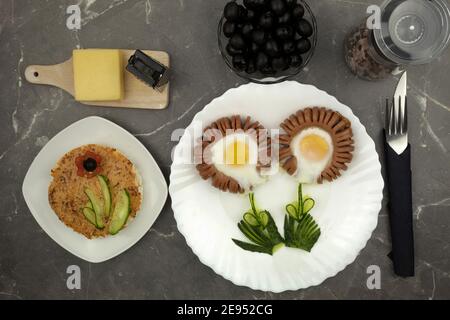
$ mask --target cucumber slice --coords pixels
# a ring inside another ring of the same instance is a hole
[[[97,177],[100,184],[101,189],[104,201],[104,213],[105,217],[109,217],[111,209],[111,204],[112,200],[108,180],[105,176],[99,175]]]
[[[111,221],[109,227],[109,233],[113,235],[117,233],[122,229],[126,222],[128,217],[131,210],[130,205],[130,198],[126,188],[118,193],[117,198],[114,209],[112,213]]]
[[[82,210],[83,213],[86,219],[95,226],[97,227],[96,221],[96,217],[95,213],[93,209],[88,207],[84,207]]]
[[[96,223],[97,227],[101,229],[104,228],[104,224],[103,217],[104,216],[103,211],[103,207],[101,202],[96,196],[92,190],[86,187],[84,191],[91,203],[93,210],[95,213],[96,219]]]

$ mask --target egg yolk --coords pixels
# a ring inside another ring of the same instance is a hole
[[[303,156],[308,159],[314,161],[319,161],[325,158],[329,150],[329,146],[325,139],[318,135],[314,134],[310,134],[302,139],[300,142],[300,150]]]
[[[248,144],[244,143],[245,142],[235,140],[233,143],[229,143],[226,148],[225,153],[224,159],[226,164],[239,166],[237,165],[243,165],[248,163],[249,153],[249,149]]]

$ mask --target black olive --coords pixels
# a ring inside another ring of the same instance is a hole
[[[297,39],[296,45],[296,49],[298,53],[302,54],[308,52],[311,48],[311,42],[306,38],[302,38],[298,40]]]
[[[301,56],[298,54],[294,54],[290,56],[290,66],[295,68],[299,67],[303,64],[303,60]]]
[[[276,56],[280,54],[280,49],[278,43],[274,40],[268,40],[265,44],[264,49],[268,56],[272,57]]]
[[[264,10],[269,9],[269,5],[268,5],[270,0],[253,0],[253,5],[255,9],[260,11]]]
[[[298,4],[294,6],[291,13],[292,13],[292,17],[297,20],[302,18],[304,14],[304,7],[300,4]]]
[[[253,42],[252,42],[250,46],[249,47],[250,52],[253,53],[258,53],[256,52],[260,51],[260,46]]]
[[[243,25],[241,32],[243,36],[243,37],[248,39],[252,37],[252,32],[254,28],[252,24],[248,22]]]
[[[297,4],[297,0],[285,0],[286,4],[286,5],[288,8],[292,8]]]
[[[273,12],[277,15],[280,16],[286,12],[286,5],[284,0],[271,0],[270,5],[272,12]]]
[[[253,10],[247,10],[247,18],[246,18],[248,22],[253,22],[257,17],[257,15],[255,11]]]
[[[283,15],[279,16],[277,20],[278,24],[282,25],[289,24],[291,21],[291,13],[289,12],[285,12]]]
[[[245,9],[245,7],[241,5],[238,5],[238,16],[239,14],[238,20],[241,21],[245,21],[247,17],[247,9]]]
[[[294,42],[292,41],[287,41],[282,44],[282,49],[284,53],[289,54],[293,53],[296,49],[296,46]]]
[[[255,1],[253,0],[244,0],[243,2],[245,7],[251,9],[255,8]]]
[[[86,171],[91,172],[93,172],[97,167],[97,163],[95,159],[91,158],[88,158],[83,161],[83,167]]]
[[[236,30],[236,26],[234,22],[228,21],[226,21],[223,25],[223,32],[226,37],[230,37],[234,34]]]
[[[249,74],[251,74],[257,71],[256,66],[256,64],[254,60],[252,59],[250,60],[249,60],[246,68],[246,72]]]
[[[226,49],[227,53],[232,56],[239,55],[239,54],[243,54],[245,52],[241,49],[237,49],[232,46],[229,44],[227,44]]]
[[[266,67],[269,63],[269,59],[267,55],[263,52],[259,52],[256,56],[256,62],[255,60],[256,68],[261,71],[262,71],[262,69]]]
[[[306,20],[305,19],[301,19],[297,24],[297,33],[301,36],[306,37],[310,37],[313,33],[313,29],[311,24]]]
[[[246,45],[244,38],[239,34],[234,34],[230,39],[229,43],[233,48],[238,49],[244,49]]]
[[[263,28],[264,29],[271,29],[274,24],[274,17],[272,13],[270,12],[265,12],[259,19],[259,26]]]
[[[287,40],[291,38],[294,34],[292,27],[288,26],[281,26],[283,27],[278,27],[275,31],[275,37],[281,40]]]
[[[227,20],[232,21],[237,21],[239,18],[239,10],[240,12],[239,6],[236,2],[232,1],[227,3],[224,9],[224,15]]]
[[[255,29],[257,30],[253,30],[252,34],[252,38],[253,42],[254,42],[258,45],[260,45],[264,44],[266,37],[266,35],[264,31],[259,29]]]
[[[276,72],[269,63],[268,65],[264,67],[260,70],[261,72],[262,73],[266,75],[274,75]]]
[[[279,57],[273,58],[272,63],[272,65],[273,69],[281,71],[286,69],[289,68],[289,62],[288,57],[287,57],[281,56],[283,57]]]
[[[247,62],[244,56],[242,55],[237,55],[233,57],[232,61],[233,67],[239,71],[243,71],[245,70],[247,66]]]

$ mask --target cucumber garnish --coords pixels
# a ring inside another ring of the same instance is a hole
[[[319,226],[314,219],[309,213],[314,206],[315,203],[313,199],[307,196],[302,196],[302,185],[299,184],[297,192],[297,200],[287,205],[285,209],[287,213],[284,223],[284,233],[286,246],[305,250],[309,252],[317,241],[321,233]]]
[[[112,199],[110,190],[109,186],[109,182],[107,178],[106,177],[102,175],[98,175],[97,177],[100,184],[101,190],[103,196],[104,204],[103,203],[104,213],[105,217],[109,217],[111,209],[111,205]]]
[[[276,225],[270,213],[265,210],[258,210],[256,207],[253,193],[249,194],[251,209],[244,214],[242,220],[237,224],[240,230],[252,243],[245,242],[235,239],[231,239],[234,243],[243,249],[249,251],[269,254],[271,255],[284,245],[294,248],[302,249],[310,252],[312,248],[320,236],[321,232],[319,227],[315,220],[309,213],[315,204],[314,200],[308,196],[302,196],[302,185],[299,183],[297,191],[297,200],[289,204],[285,207],[287,213],[285,217],[284,226],[284,239],[279,233]]]
[[[265,210],[257,210],[255,203],[254,194],[250,192],[249,197],[251,206],[250,210],[243,214],[243,219],[238,223],[238,227],[241,231],[252,243],[245,242],[235,239],[231,239],[234,243],[243,249],[248,251],[264,253],[272,255],[278,249],[283,246],[283,238],[279,233],[275,223],[270,213]]]
[[[87,207],[83,207],[82,210],[83,214],[87,220],[95,226],[97,227],[96,218],[95,212],[94,212],[92,208]]]
[[[88,197],[94,212],[95,212],[96,222],[96,227],[100,229],[104,228],[104,223],[103,219],[104,215],[103,210],[103,205],[91,189],[87,188],[86,187],[84,191],[87,196]]]
[[[124,189],[118,193],[117,198],[114,209],[112,213],[111,220],[109,227],[109,233],[113,235],[117,233],[122,229],[126,222],[128,217],[131,210],[131,204],[129,195],[126,189]]]
[[[93,209],[92,205],[90,201],[89,201],[85,204],[84,208],[89,208],[93,210]]]

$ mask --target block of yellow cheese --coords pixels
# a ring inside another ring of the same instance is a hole
[[[73,51],[73,71],[74,79],[75,99],[81,101],[102,101],[121,100],[124,94],[123,83],[123,68],[121,51],[113,49],[79,49]]]

